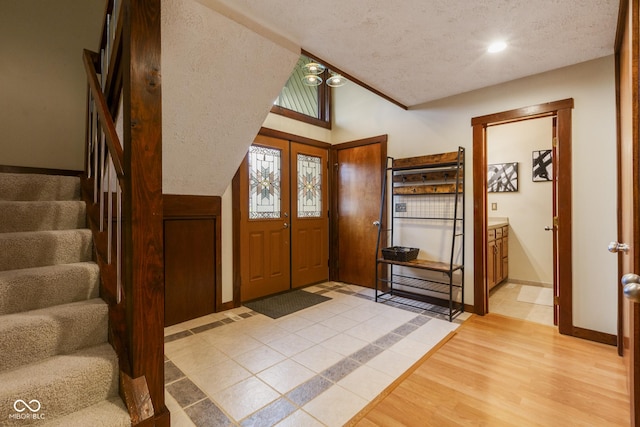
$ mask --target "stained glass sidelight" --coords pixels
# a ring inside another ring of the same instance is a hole
[[[321,158],[302,154],[298,154],[297,158],[298,174],[297,180],[298,184],[297,190],[298,202],[298,217],[320,217],[322,209],[322,165]]]
[[[265,219],[280,218],[281,214],[281,151],[276,149],[252,145],[249,150],[249,219]]]

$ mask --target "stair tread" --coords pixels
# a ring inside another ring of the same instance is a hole
[[[0,199],[5,200],[76,200],[80,199],[80,182],[79,177],[58,175],[32,174],[8,173],[0,173]]]
[[[41,230],[56,230],[86,228],[86,206],[84,202],[79,200],[63,201],[10,201],[0,200],[0,232],[15,232]]]
[[[87,261],[92,259],[93,240],[90,229],[75,229],[71,230],[29,231],[18,232],[0,233],[0,270],[11,270],[57,264],[63,264]]]
[[[93,346],[106,342],[107,338],[108,316],[108,308],[105,302],[99,298],[76,302],[35,310],[0,316],[0,370],[12,369],[18,366],[30,363],[50,357],[54,355],[70,353],[79,349]]]
[[[63,416],[95,404],[103,400],[116,397],[118,390],[118,365],[117,358],[110,344],[106,343],[76,351],[67,355],[57,355],[37,362],[0,373],[0,419],[7,419],[13,411],[13,404],[18,397],[28,401],[35,399],[41,403],[43,412],[49,418]]]
[[[98,266],[94,261],[85,262],[10,270],[0,271],[0,315],[10,314],[22,311],[26,311],[95,298],[99,296],[100,275]]]
[[[47,422],[44,426],[49,427],[83,427],[87,426],[98,427],[127,427],[131,426],[131,420],[128,412],[120,397],[113,398],[104,400],[88,407],[59,418]]]

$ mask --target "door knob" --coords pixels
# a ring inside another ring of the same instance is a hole
[[[621,280],[621,284],[623,285],[623,292],[626,298],[636,303],[640,303],[640,276],[636,274],[632,273],[628,273],[623,276]]]
[[[380,227],[380,221],[376,221],[378,220],[374,221],[373,220],[373,225],[377,227]]]
[[[546,231],[551,231],[553,230],[553,226],[545,226],[544,229]]]
[[[285,229],[289,227],[289,225],[286,221],[283,225],[283,229],[284,227]]]
[[[628,244],[615,242],[610,242],[608,246],[608,251],[612,253],[616,253],[620,251],[626,253],[628,252],[630,248]]]

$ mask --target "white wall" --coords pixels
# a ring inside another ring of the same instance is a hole
[[[544,231],[544,227],[552,225],[552,185],[550,181],[532,182],[532,151],[550,150],[552,145],[552,118],[540,118],[537,119],[489,127],[487,131],[487,164],[518,162],[518,192],[488,192],[489,217],[508,217],[510,228],[508,240],[509,264],[509,278],[527,282],[533,282],[550,286],[553,282],[553,232]],[[492,210],[492,203],[497,204],[497,210]]]
[[[98,48],[105,4],[105,0],[1,0],[0,6],[0,126],[2,133],[0,139],[0,164],[4,165],[83,170],[87,80],[82,61],[82,50],[86,48],[94,51]]]
[[[616,213],[616,118],[614,57],[610,56],[585,63],[436,101],[405,111],[355,85],[348,85],[334,92],[335,118],[332,139],[334,143],[362,138],[385,133],[389,135],[389,156],[404,157],[450,151],[460,144],[468,149],[466,180],[472,183],[471,153],[472,137],[470,118],[526,106],[569,98],[574,98],[573,123],[573,322],[575,326],[612,334],[616,334],[617,314],[617,258],[606,252],[607,243],[617,236]],[[466,303],[473,303],[473,253],[472,218],[473,212],[472,193],[468,191],[466,210],[467,225],[466,258]]]

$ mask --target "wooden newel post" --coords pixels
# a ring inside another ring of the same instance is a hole
[[[154,408],[156,425],[169,425],[169,419],[164,400],[164,345],[163,341],[164,305],[162,171],[161,52],[161,0],[129,0],[124,2],[123,41],[123,74],[124,160],[128,186],[124,191],[124,201],[125,218],[130,218],[124,225],[124,279],[129,356],[132,378],[145,376]]]

